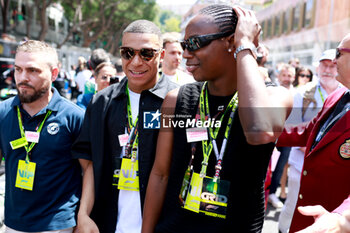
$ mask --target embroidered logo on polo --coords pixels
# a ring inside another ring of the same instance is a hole
[[[161,114],[158,109],[157,111],[154,111],[144,112],[144,129],[160,129],[160,118]]]
[[[350,159],[350,139],[347,139],[339,148],[339,153],[342,158],[346,159]]]
[[[47,127],[47,132],[51,135],[56,135],[59,131],[59,127],[58,123],[50,123]]]

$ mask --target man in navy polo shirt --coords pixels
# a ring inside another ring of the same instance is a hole
[[[15,59],[15,78],[18,95],[0,103],[0,150],[5,159],[6,176],[5,199],[5,218],[6,232],[72,232],[75,225],[75,212],[81,193],[81,170],[78,162],[72,159],[70,152],[72,143],[79,133],[83,119],[83,111],[72,103],[60,96],[57,90],[51,87],[58,74],[58,59],[56,50],[44,42],[30,40],[18,46]]]

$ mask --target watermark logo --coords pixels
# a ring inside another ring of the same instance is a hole
[[[161,114],[158,109],[157,111],[154,111],[144,112],[144,129],[160,129],[161,123],[160,118]]]
[[[168,115],[160,113],[158,109],[157,111],[152,111],[144,112],[144,117],[143,128],[146,129],[160,129],[161,125],[164,128],[211,128],[215,127],[216,128],[220,128],[221,124],[221,120],[216,120],[213,118],[209,118],[204,121],[198,120],[191,117],[191,115],[183,115],[179,114],[173,115]],[[162,115],[162,120],[161,118]]]

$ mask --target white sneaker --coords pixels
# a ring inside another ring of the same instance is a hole
[[[282,208],[283,206],[283,204],[279,199],[274,193],[270,194],[269,194],[268,198],[268,202],[272,204],[273,207],[278,208]]]

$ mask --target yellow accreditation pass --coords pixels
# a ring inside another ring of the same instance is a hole
[[[190,186],[186,199],[185,204],[183,208],[194,212],[199,213],[200,205],[200,197],[202,189],[203,182],[203,178],[201,178],[199,173],[193,173],[191,179]]]
[[[33,189],[34,178],[35,176],[36,163],[30,162],[27,163],[27,162],[23,160],[19,160],[18,165],[16,180],[15,187],[32,191]]]
[[[28,140],[27,142],[26,137],[22,137],[22,138],[17,139],[10,142],[11,148],[14,150],[25,146],[28,145]]]
[[[134,162],[130,161],[132,160],[128,158],[123,158],[119,175],[118,188],[118,189],[132,191],[139,191],[139,178],[138,159]]]

